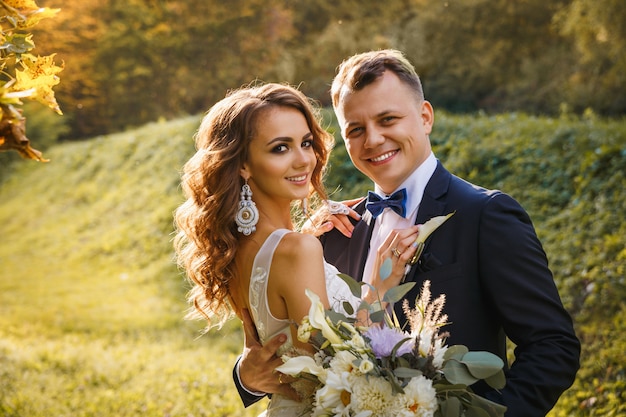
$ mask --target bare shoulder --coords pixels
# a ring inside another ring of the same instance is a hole
[[[292,283],[294,275],[302,278],[305,276],[315,276],[323,273],[323,254],[323,250],[321,244],[316,237],[309,235],[295,232],[286,234],[277,247],[275,251],[272,267],[272,276],[281,281]]]
[[[293,232],[285,235],[276,249],[276,253],[281,257],[289,258],[293,260],[302,257],[307,258],[316,255],[320,255],[323,253],[322,246],[318,239],[314,236],[303,233]]]

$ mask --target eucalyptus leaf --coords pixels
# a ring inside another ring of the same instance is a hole
[[[399,378],[410,378],[417,377],[423,374],[422,372],[416,369],[409,368],[403,367],[399,367],[395,369],[394,369],[393,373]]]
[[[463,384],[468,386],[479,380],[472,375],[464,364],[456,360],[450,360],[446,362],[442,370],[446,379],[450,382],[454,384]]]
[[[448,348],[444,354],[444,361],[452,359],[461,360],[462,360],[463,356],[469,352],[469,350],[466,346],[462,345],[453,345],[448,347]]]
[[[350,315],[354,314],[354,309],[352,305],[347,301],[344,301],[342,304],[343,308],[348,315]]]
[[[383,301],[393,304],[399,301],[413,288],[416,283],[414,282],[409,282],[394,287],[388,290],[383,297]]]
[[[347,274],[339,273],[338,276],[340,278],[347,284],[352,294],[356,297],[361,298],[362,294],[361,288],[363,284],[361,282],[357,282],[355,279],[348,275]]]
[[[467,391],[467,386],[463,384],[438,383],[437,383],[432,386],[436,389],[437,393],[444,393],[453,392],[457,391],[461,393],[466,393]],[[455,395],[453,394],[445,394],[448,395]]]
[[[412,339],[411,337],[407,337],[396,343],[396,344],[393,348],[391,354],[394,358],[396,356],[397,352],[398,349],[404,345],[404,344]]]
[[[491,376],[487,378],[485,378],[485,382],[490,386],[493,388],[498,389],[503,389],[506,384],[506,380],[505,375],[503,370],[500,370],[500,371]]]
[[[471,405],[474,407],[479,407],[486,412],[488,416],[493,417],[502,417],[506,411],[507,407],[489,400],[483,397],[473,394],[471,397]]]
[[[472,351],[465,354],[462,359],[461,362],[466,365],[470,373],[475,377],[479,379],[485,379],[497,373],[502,369],[504,364],[501,358],[494,354],[484,351]]]
[[[367,302],[362,300],[361,301],[357,309],[358,310],[364,310],[368,311],[372,310],[372,306]]]
[[[378,310],[380,311],[377,311],[370,313],[370,319],[372,322],[379,323],[383,321],[385,316],[385,312],[382,310]]]
[[[444,400],[440,401],[440,409],[442,417],[458,417],[461,413],[462,409],[461,408],[461,401],[456,397],[452,396],[447,398]]]
[[[401,356],[397,358],[397,364],[398,364],[397,368],[401,368],[403,367],[407,368],[411,368],[411,364],[408,360]]]
[[[379,270],[380,279],[384,281],[384,280],[388,278],[392,271],[393,264],[391,258],[387,257],[383,262]]]
[[[325,310],[326,317],[335,325],[337,325],[340,321],[344,322],[348,322],[353,321],[347,317],[343,314],[339,312],[329,309],[330,310]]]

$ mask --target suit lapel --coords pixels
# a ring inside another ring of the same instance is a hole
[[[436,169],[426,187],[418,211],[416,219],[416,224],[422,224],[424,223],[433,217],[443,215],[446,205],[444,197],[448,190],[450,179],[450,174],[438,161]]]
[[[352,236],[350,240],[352,244],[349,247],[349,258],[355,261],[350,263],[350,275],[359,281],[361,280],[369,249],[369,244],[373,230],[374,222],[370,212],[365,209],[366,198],[356,206],[355,209],[362,217],[360,221],[356,223]]]
[[[438,160],[437,167],[425,189],[423,197],[419,207],[416,219],[416,224],[422,224],[434,217],[447,214],[444,211],[446,207],[446,196],[450,182],[451,175],[442,165]],[[414,266],[410,271],[407,277],[407,281],[416,281],[416,275],[418,268]],[[430,245],[430,239],[428,239],[425,244],[424,252],[427,252]]]

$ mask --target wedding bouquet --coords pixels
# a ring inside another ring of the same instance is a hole
[[[366,314],[369,326],[360,326],[350,303],[344,303],[345,315],[332,310],[326,310],[316,293],[306,291],[312,304],[309,312],[298,329],[298,340],[311,343],[317,348],[314,356],[283,357],[284,363],[276,370],[295,377],[312,379],[317,385],[312,403],[311,416],[373,417],[392,416],[492,417],[503,416],[506,407],[492,402],[475,394],[469,386],[481,379],[497,390],[504,386],[503,360],[489,352],[471,352],[463,345],[448,346],[444,343],[448,333],[440,331],[449,318],[442,312],[446,300],[443,294],[431,301],[430,281],[425,281],[413,309],[409,308],[408,300],[404,300],[402,306],[409,323],[410,331],[401,328],[396,317],[383,308],[384,303],[397,303],[414,286],[414,282],[399,285],[386,293],[383,299],[371,304],[361,301],[359,315]],[[355,296],[361,298],[361,286],[369,284],[357,282],[349,276],[340,274]],[[385,262],[381,268],[381,277],[388,273]]]

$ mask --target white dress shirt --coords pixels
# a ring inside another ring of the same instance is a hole
[[[405,229],[415,224],[418,210],[424,193],[425,187],[435,171],[437,164],[437,160],[432,151],[428,158],[395,190],[392,193],[405,187],[407,192],[406,210],[407,216],[404,218],[391,209],[387,208],[376,218],[369,247],[368,255],[362,278],[364,282],[370,283],[373,269],[376,260],[377,250],[392,230],[397,229]],[[387,196],[375,183],[375,192],[382,196]]]

